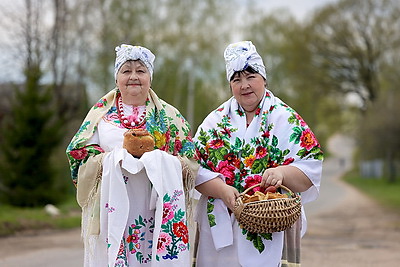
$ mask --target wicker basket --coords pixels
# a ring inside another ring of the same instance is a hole
[[[236,201],[233,211],[237,220],[242,228],[254,233],[272,233],[286,230],[294,224],[301,214],[301,200],[299,195],[294,193],[288,188],[282,185],[279,187],[285,190],[290,194],[290,198],[284,198],[264,200],[246,203],[243,203],[244,196],[247,192],[255,187],[260,186],[260,184],[256,184],[242,192]]]

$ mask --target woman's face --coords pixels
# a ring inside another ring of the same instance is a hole
[[[144,105],[148,95],[150,89],[151,83],[151,77],[150,73],[145,65],[139,60],[125,62],[118,71],[116,79],[116,83],[121,93],[122,101],[127,104],[138,105]]]
[[[265,80],[260,74],[256,73],[251,73],[247,71],[241,72],[236,72],[233,77],[233,78],[230,82],[230,84],[233,95],[238,102],[244,109],[246,111],[251,112],[255,110],[258,106],[260,102],[264,95],[265,84]]]

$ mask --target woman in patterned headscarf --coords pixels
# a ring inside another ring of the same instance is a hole
[[[147,48],[123,44],[116,48],[115,75],[116,87],[98,101],[91,109],[67,149],[67,154],[70,164],[73,182],[77,187],[77,200],[82,209],[82,233],[85,246],[85,266],[178,266],[186,266],[190,265],[188,224],[187,220],[188,194],[193,187],[198,165],[195,159],[195,149],[190,134],[190,126],[177,109],[160,99],[151,88],[155,56]],[[146,129],[155,139],[155,150],[144,153],[140,159],[134,157],[123,148],[124,134],[128,129]]]
[[[314,200],[318,197],[321,175],[323,154],[313,133],[302,118],[293,109],[276,97],[267,88],[266,72],[262,59],[250,41],[244,41],[228,45],[224,53],[227,77],[233,96],[219,107],[208,115],[198,129],[194,139],[201,164],[196,181],[196,189],[202,193],[198,206],[198,221],[200,230],[197,259],[197,266],[252,266],[300,266],[300,238],[306,230],[304,211],[301,219],[285,232],[255,234],[240,228],[232,212],[235,200],[242,191],[260,182],[262,187],[255,187],[254,192],[271,185],[277,187],[283,185],[297,193],[301,193],[303,203]]]

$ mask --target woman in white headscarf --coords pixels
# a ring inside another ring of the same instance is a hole
[[[267,79],[264,64],[254,45],[249,40],[228,45],[224,53],[227,77],[233,96],[218,108],[210,113],[199,127],[194,139],[200,160],[200,167],[196,181],[196,189],[203,194],[197,206],[198,210],[197,219],[200,231],[197,258],[197,267],[212,266],[247,266],[252,267],[265,266],[300,266],[300,238],[306,230],[304,211],[301,219],[285,232],[265,233],[252,233],[245,229],[241,229],[232,212],[235,201],[239,193],[258,183],[262,184],[253,191],[261,190],[271,185],[277,187],[283,185],[297,193],[301,193],[302,204],[317,199],[321,177],[323,153],[313,133],[302,118],[296,112],[267,89]]]
[[[66,151],[70,165],[73,181],[77,188],[77,200],[82,209],[82,232],[85,248],[85,266],[190,266],[188,219],[189,193],[193,187],[198,165],[194,159],[195,149],[190,134],[190,126],[178,110],[159,98],[151,88],[155,55],[145,47],[122,44],[116,48],[115,73],[116,87],[98,101],[90,110]],[[124,133],[130,129],[145,129],[154,137],[155,143],[154,150],[143,154],[140,158],[135,158],[123,148]]]

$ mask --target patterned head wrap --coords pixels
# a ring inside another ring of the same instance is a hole
[[[120,68],[126,61],[131,60],[139,60],[143,62],[147,68],[150,73],[151,77],[151,81],[153,76],[155,55],[148,49],[144,47],[139,46],[135,46],[124,44],[120,44],[122,45],[115,47],[116,54],[115,67],[114,71],[115,79]]]
[[[267,80],[265,67],[262,60],[261,56],[257,53],[256,48],[251,41],[239,41],[241,42],[234,43],[227,46],[224,53],[224,57],[226,65],[226,71],[228,83],[235,72],[244,70],[250,66],[258,73]]]

